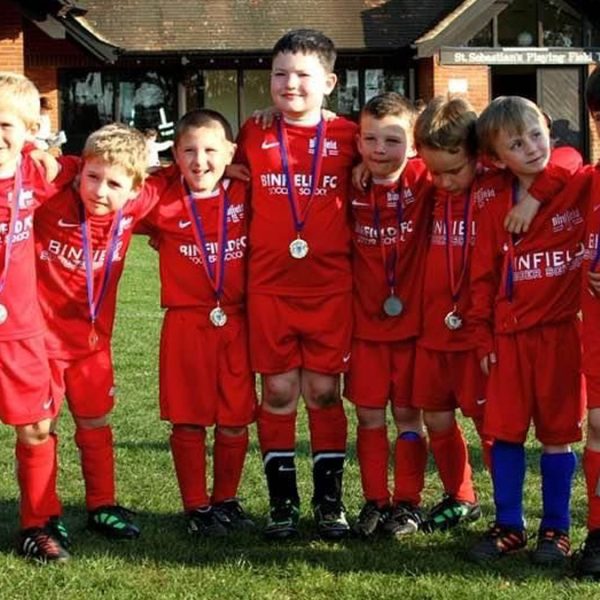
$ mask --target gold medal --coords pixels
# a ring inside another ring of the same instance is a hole
[[[218,305],[210,311],[209,315],[209,319],[214,327],[223,327],[227,322],[227,316],[224,310]]]
[[[307,242],[303,238],[298,237],[289,244],[289,251],[292,258],[297,259],[302,259],[306,257],[309,251],[309,247]]]
[[[94,325],[92,325],[88,338],[88,340],[89,346],[91,350],[95,350],[98,346],[99,341],[99,337],[97,333]]]

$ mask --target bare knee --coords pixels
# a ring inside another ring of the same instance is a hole
[[[107,426],[109,423],[109,419],[108,414],[100,417],[94,418],[82,418],[74,416],[75,423],[78,428],[87,429],[95,429]]]
[[[339,386],[339,376],[326,375],[305,370],[302,375],[302,394],[307,404],[311,408],[327,408],[333,406],[341,401]]]
[[[393,412],[395,424],[399,435],[405,432],[415,432],[422,436],[423,433],[423,425],[422,414],[420,410],[415,409],[408,407],[394,407]]]
[[[452,428],[455,422],[455,416],[454,411],[424,411],[423,418],[426,426],[429,431],[438,432],[446,431]]]
[[[293,412],[296,408],[300,391],[299,376],[297,370],[295,370],[287,373],[274,375],[264,375],[262,379],[262,402],[273,412],[277,412],[283,414]]]
[[[17,438],[21,443],[29,445],[38,445],[46,442],[50,436],[52,424],[52,419],[45,419],[45,420],[32,424],[22,425],[15,427]]]
[[[243,426],[244,427],[228,427],[218,426],[217,429],[218,433],[224,435],[228,437],[238,437],[244,435],[247,431],[247,427]]]
[[[385,423],[385,410],[381,409],[376,409],[357,406],[356,411],[358,422],[360,427],[368,429],[372,429],[384,427]]]

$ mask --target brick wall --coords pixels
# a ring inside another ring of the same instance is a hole
[[[24,73],[24,41],[22,27],[22,19],[21,14],[15,5],[5,0],[0,0],[0,13],[2,16],[0,19],[0,64],[2,70],[20,73]]]
[[[42,68],[26,67],[25,72],[26,76],[30,78],[35,84],[39,91],[41,96],[46,96],[52,105],[52,109],[50,114],[52,126],[52,131],[60,129],[59,116],[59,99],[57,73],[56,67],[46,67]]]

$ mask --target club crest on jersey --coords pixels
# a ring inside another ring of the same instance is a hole
[[[122,218],[119,224],[119,226],[118,235],[121,236],[124,232],[126,229],[130,229],[133,223],[133,217],[131,216],[127,216]]]
[[[26,209],[31,207],[33,203],[33,190],[28,190],[22,189],[20,193],[18,203],[19,209]],[[11,197],[12,199],[12,192]]]
[[[337,140],[333,139],[325,139],[323,145],[323,157],[332,156],[338,156],[339,152]],[[309,140],[309,148],[308,153],[313,155],[315,151],[316,141],[316,137],[314,137]]]
[[[575,227],[583,223],[583,219],[578,208],[571,208],[573,209],[568,209],[561,213],[553,215],[551,220],[553,233],[558,233],[562,231],[570,231]]]
[[[494,188],[480,188],[476,189],[473,195],[474,201],[479,209],[486,204],[492,199],[495,198],[496,194]]]
[[[244,203],[234,204],[229,206],[227,212],[227,221],[233,223],[239,223],[243,221],[244,217]]]

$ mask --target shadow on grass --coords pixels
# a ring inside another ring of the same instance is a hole
[[[143,532],[140,539],[132,542],[110,541],[85,529],[86,513],[80,506],[65,506],[64,520],[73,540],[72,555],[74,560],[97,560],[111,557],[131,565],[152,563],[159,567],[224,567],[239,568],[252,572],[267,569],[271,575],[287,576],[298,573],[300,568],[321,569],[335,575],[362,574],[379,574],[414,576],[481,574],[487,570],[466,561],[467,550],[477,539],[478,533],[465,530],[433,535],[418,534],[403,541],[380,539],[370,542],[352,539],[339,543],[329,543],[316,539],[312,523],[307,519],[301,520],[300,527],[301,536],[292,542],[268,543],[261,538],[260,530],[219,539],[196,538],[186,534],[184,517],[177,514],[138,513],[136,520]],[[540,571],[531,567],[525,555],[507,558],[489,568],[488,572],[516,581],[523,581],[540,578]],[[0,552],[9,552],[14,548],[17,520],[17,505],[10,502],[0,502]],[[556,571],[544,571],[543,576],[553,579],[563,577],[563,573]]]

